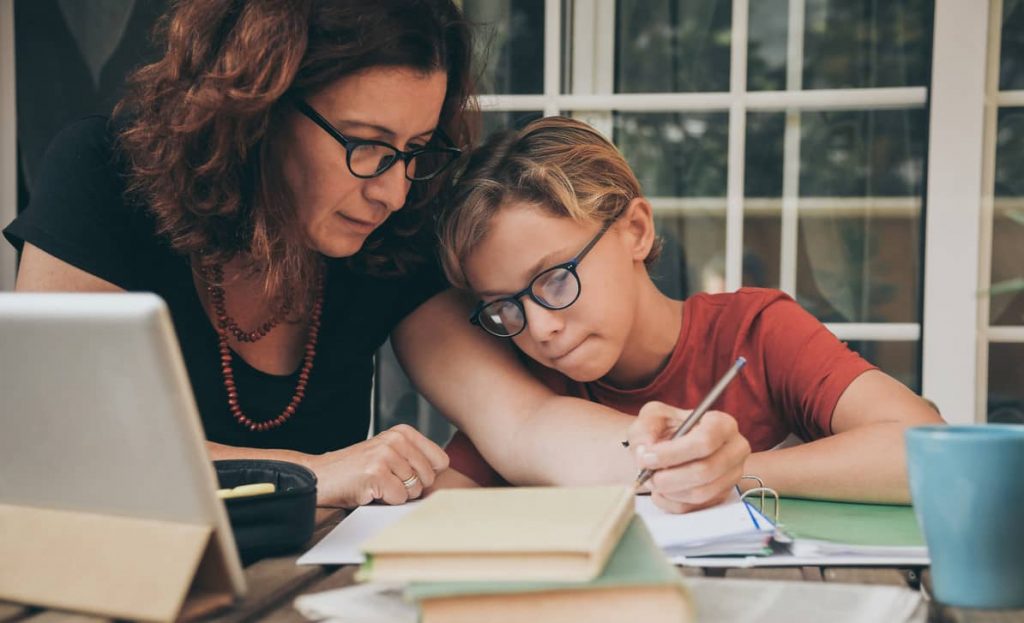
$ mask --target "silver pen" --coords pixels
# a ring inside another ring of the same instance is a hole
[[[671,439],[679,438],[691,430],[699,421],[704,414],[718,398],[730,382],[735,378],[739,371],[746,364],[746,359],[741,355],[720,379],[706,396],[674,432]],[[638,489],[653,475],[654,470],[646,468],[639,471],[634,487]]]

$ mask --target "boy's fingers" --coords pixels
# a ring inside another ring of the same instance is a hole
[[[657,442],[670,437],[689,412],[675,408],[660,402],[649,402],[642,407],[633,423],[628,430],[628,439],[630,447],[649,446]]]
[[[641,466],[654,469],[662,469],[687,463],[707,457],[713,454],[733,437],[739,434],[735,419],[726,413],[709,410],[694,428],[682,437],[660,441],[645,447],[642,452],[638,452],[638,461]]]

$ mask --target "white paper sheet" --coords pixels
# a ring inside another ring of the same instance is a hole
[[[764,548],[775,530],[770,522],[755,510],[736,497],[717,506],[680,515],[668,513],[658,508],[648,496],[637,496],[636,501],[636,512],[644,520],[656,543],[670,555],[682,555],[690,552],[704,554],[732,554],[755,553]]]
[[[667,513],[656,507],[648,496],[638,496],[636,500],[637,514],[643,518],[656,543],[669,553],[679,553],[682,546],[707,545],[720,551],[724,548],[739,546],[744,551],[756,550],[759,542],[772,532],[770,524],[755,511],[749,511],[746,505],[737,498],[713,508],[681,515]],[[366,506],[357,509],[350,514],[322,540],[299,559],[297,564],[362,564],[365,560],[360,548],[361,544],[414,509],[421,502],[413,502],[400,506]],[[759,532],[752,517],[760,517],[763,529]]]
[[[362,564],[366,560],[360,549],[361,544],[385,528],[395,523],[416,507],[420,502],[411,502],[400,506],[366,506],[358,508],[348,515],[322,540],[297,560],[297,564]]]
[[[706,623],[818,623],[825,620],[831,623],[905,623],[909,621],[924,621],[927,612],[919,593],[904,587],[811,582],[738,579],[684,578],[694,601],[697,622]],[[308,619],[336,623],[415,623],[418,619],[417,607],[402,599],[402,585],[370,583],[301,596],[295,600],[295,608]]]

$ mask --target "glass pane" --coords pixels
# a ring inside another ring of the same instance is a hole
[[[834,196],[855,197],[878,196],[921,196],[927,130],[927,114],[922,108],[901,110],[804,112],[801,116],[801,156],[800,195],[805,196]]]
[[[746,122],[745,191],[742,284],[748,286],[778,288],[780,283],[781,231],[781,215],[784,147],[785,113],[748,113]]]
[[[782,197],[785,113],[774,112],[770,113],[747,113],[745,143],[746,147],[744,188],[746,197]]]
[[[652,197],[724,197],[726,192],[728,134],[728,113],[614,113],[614,142],[619,147],[636,174],[646,195]]]
[[[621,93],[728,91],[730,76],[731,0],[703,0],[699,2],[680,0],[618,0],[616,7],[616,36],[615,91]]]
[[[801,116],[801,157],[797,276],[797,299],[823,322],[919,322],[920,208],[925,147],[926,116],[923,110],[805,112]]]
[[[544,44],[544,0],[463,0],[462,7],[466,19],[475,26],[476,62],[482,69],[478,86],[481,93],[494,94],[538,94],[543,92]]]
[[[722,291],[724,286],[725,206],[728,130],[728,113],[614,113],[614,140],[638,177],[644,192],[655,204],[657,230],[664,240],[664,249],[660,259],[650,270],[656,282],[668,296],[682,298],[699,291]]]
[[[725,203],[723,199],[718,207],[691,207],[680,210],[656,210],[655,227],[664,244],[662,253],[658,260],[650,269],[653,280],[666,295],[680,300],[698,292],[725,292],[724,276],[725,272]],[[680,203],[685,206],[688,200],[684,199]]]
[[[788,20],[788,8],[789,0],[756,0],[749,5],[748,65],[748,91],[767,90],[782,90],[786,88]]]
[[[798,234],[797,299],[807,309],[824,322],[919,322],[920,210],[919,203],[876,207],[866,200],[862,203],[836,205],[825,199],[815,202],[813,209],[801,203]]]
[[[999,111],[996,153],[996,164],[995,203],[992,246],[991,275],[990,324],[995,325],[1024,325],[1024,108],[1006,108]]]
[[[882,2],[875,0],[807,0],[805,12],[803,87],[809,89],[920,86],[929,84],[930,54],[932,39],[933,0],[893,0]]]
[[[482,113],[482,127],[481,140],[487,137],[491,134],[498,131],[508,129],[518,129],[523,127],[532,121],[541,118],[543,115],[542,111],[487,111]]]
[[[990,343],[989,350],[988,421],[1024,424],[1024,344],[1019,343],[1005,344]]]
[[[1003,21],[1001,37],[1000,90],[1015,90],[1024,89],[1024,0],[1003,0]]]
[[[849,341],[848,346],[870,362],[917,393],[920,393],[920,346],[918,341],[863,341]]]
[[[769,200],[766,208],[748,200],[745,206],[742,269],[742,286],[754,287],[780,288],[781,230],[781,216],[780,212],[781,200]]]

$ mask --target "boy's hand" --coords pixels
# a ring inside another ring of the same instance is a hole
[[[685,435],[677,439],[670,438],[691,411],[678,409],[659,402],[650,402],[643,407],[628,432],[629,447],[633,449],[638,469],[647,468],[656,470],[648,482],[654,503],[668,512],[681,513],[708,507],[722,502],[730,493],[743,474],[744,463],[751,452],[749,443],[739,432],[735,419],[729,414],[719,411],[707,411],[697,425]]]

